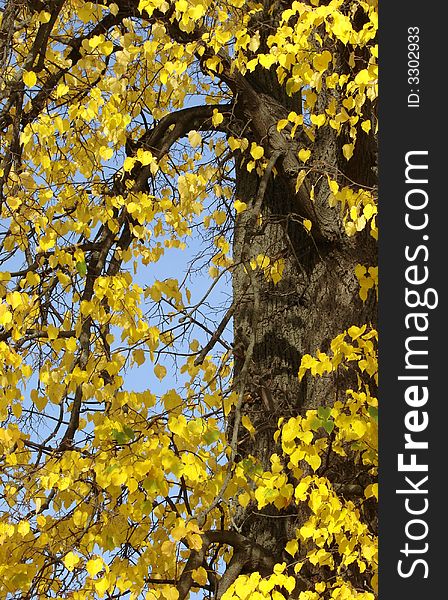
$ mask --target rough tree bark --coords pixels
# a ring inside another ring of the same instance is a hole
[[[299,168],[294,161],[297,145],[302,143],[300,136],[293,140],[277,132],[274,125],[291,110],[300,111],[300,98],[288,96],[278,81],[275,73],[257,69],[241,83],[235,111],[248,126],[249,135],[265,148],[265,156],[276,162],[264,191],[262,179],[246,169],[247,157],[241,157],[236,165],[237,176],[236,197],[253,207],[262,192],[261,218],[254,224],[249,210],[237,216],[234,240],[234,258],[237,265],[233,279],[234,297],[240,297],[243,290],[248,289],[234,313],[235,351],[235,377],[237,386],[252,340],[253,350],[249,359],[248,374],[243,381],[245,398],[241,411],[249,416],[256,429],[256,436],[250,437],[245,429],[239,433],[237,460],[253,455],[269,471],[271,454],[282,452],[272,437],[280,417],[288,418],[322,406],[331,406],[350,386],[350,375],[324,378],[306,377],[299,383],[298,372],[301,358],[305,353],[314,354],[317,350],[328,351],[331,340],[349,326],[376,322],[376,308],[373,300],[363,304],[359,297],[359,287],[354,271],[357,264],[376,264],[376,244],[367,231],[351,238],[343,234],[338,208],[328,209],[329,187],[324,172],[338,172],[339,180],[369,187],[376,187],[376,140],[372,134],[362,147],[358,145],[351,161],[346,162],[341,149],[346,140],[329,129],[316,138],[313,148],[313,169],[298,193],[294,187]],[[290,505],[285,513],[268,506],[261,512],[251,503],[235,520],[240,532],[280,561],[285,544],[308,515],[305,508]],[[281,281],[276,285],[266,279],[260,271],[248,275],[248,260],[259,255],[284,259],[285,267]],[[326,475],[335,484],[353,483],[354,465],[338,461]],[[347,68],[344,49],[340,47],[340,72]],[[303,218],[311,218],[313,225],[310,234],[303,228]],[[314,184],[314,201],[309,198],[310,184]],[[275,15],[266,11],[263,18],[275,19]],[[254,565],[246,564],[241,572],[250,571]]]

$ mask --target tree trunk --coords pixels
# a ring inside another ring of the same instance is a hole
[[[251,456],[261,463],[263,470],[271,470],[270,457],[276,453],[281,456],[281,447],[273,438],[280,417],[288,418],[304,414],[307,410],[332,405],[336,399],[344,400],[346,389],[350,387],[350,372],[343,376],[305,377],[299,382],[298,373],[302,355],[329,351],[331,340],[351,325],[376,324],[375,301],[364,303],[360,300],[355,268],[357,264],[376,265],[376,244],[367,230],[349,238],[342,231],[338,207],[330,211],[332,222],[328,222],[327,229],[333,235],[321,236],[313,228],[309,234],[303,225],[304,213],[280,155],[266,188],[261,208],[262,219],[251,229],[250,209],[238,215],[234,235],[234,259],[237,266],[233,277],[234,298],[240,298],[234,316],[235,360],[235,381],[238,386],[251,341],[253,345],[248,374],[244,384],[244,401],[241,412],[249,417],[257,432],[251,437],[246,429],[240,427],[237,460]],[[329,190],[323,165],[330,165],[358,185],[375,186],[375,139],[367,136],[363,147],[357,146],[353,158],[347,163],[340,150],[346,141],[325,127],[325,133],[317,136],[313,149],[314,172],[309,175],[306,190],[314,183],[314,206],[325,214],[328,209]],[[241,533],[266,549],[279,562],[283,561],[285,544],[307,517],[306,507],[291,505],[282,512],[269,505],[261,511],[252,502],[234,519]],[[247,79],[257,95],[257,105],[242,107],[242,113],[251,111],[252,123],[267,121],[261,113],[301,112],[300,99],[288,97],[274,74],[255,70]],[[236,165],[237,177],[236,197],[250,207],[259,193],[261,177],[246,169],[248,157],[243,156]],[[248,276],[248,261],[260,255],[285,260],[282,278],[277,285],[265,277],[262,269],[253,270]],[[344,483],[353,476],[354,465],[345,464],[325,474],[334,483]],[[257,143],[263,143],[261,130],[253,136]],[[281,117],[273,116],[274,124]]]

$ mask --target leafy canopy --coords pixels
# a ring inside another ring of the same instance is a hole
[[[276,436],[282,452],[271,457],[272,469],[263,472],[255,458],[235,464],[224,427],[238,397],[231,384],[232,349],[222,337],[222,351],[200,351],[211,332],[201,304],[208,301],[175,272],[155,279],[151,269],[169,253],[187,249],[199,235],[208,242],[210,294],[232,272],[231,233],[235,217],[249,209],[247,200],[233,196],[234,160],[262,175],[269,159],[263,139],[252,139],[232,118],[239,78],[262,68],[274,74],[290,96],[301,91],[303,105],[278,120],[276,130],[287,141],[300,137],[298,190],[313,170],[313,146],[318,131],[328,127],[342,137],[344,159],[349,162],[363,137],[376,133],[377,123],[365,107],[375,102],[377,91],[377,1],[287,2],[275,28],[263,27],[263,4],[245,0],[123,0],[96,2],[71,0],[4,2],[0,31],[1,94],[0,237],[0,453],[2,485],[0,531],[0,594],[6,598],[135,598],[178,600],[193,590],[211,590],[239,542],[231,527],[234,507],[307,504],[310,517],[285,545],[289,563],[280,561],[267,577],[258,571],[237,577],[226,590],[222,600],[251,598],[281,600],[292,594],[304,563],[331,568],[331,579],[311,582],[299,600],[373,598],[376,584],[377,541],[360,508],[377,497],[376,485],[370,485],[355,499],[333,487],[322,468],[330,447],[342,456],[352,453],[363,469],[376,473],[376,399],[371,395],[377,373],[375,331],[367,326],[340,332],[327,355],[314,348],[303,359],[298,376],[329,377],[344,369],[356,369],[359,384],[333,405],[279,422]],[[347,237],[367,229],[376,238],[376,200],[374,191],[340,179],[328,165],[329,206],[339,206]],[[283,276],[282,258],[252,255],[249,266],[277,284]],[[359,264],[360,295],[365,301],[375,292],[376,268]],[[354,562],[372,586],[363,591],[354,589],[345,575]],[[133,387],[134,368],[144,375],[149,385],[137,392]],[[243,416],[241,426],[255,436],[249,417]],[[311,217],[302,222],[311,236],[316,226]],[[340,70],[341,48],[350,69]]]

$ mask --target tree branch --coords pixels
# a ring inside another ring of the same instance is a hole
[[[234,301],[227,311],[224,317],[221,322],[217,328],[213,333],[210,339],[206,345],[202,349],[199,353],[194,362],[195,366],[201,365],[204,361],[206,356],[213,348],[220,338],[232,316],[236,308],[236,302]]]
[[[248,555],[249,553],[247,548],[238,548],[233,554],[231,559],[227,566],[227,567],[219,582],[216,596],[216,600],[221,600],[222,596],[235,581],[237,579],[248,560],[249,556]]]
[[[245,564],[249,561],[252,563],[258,564],[263,571],[272,570],[276,560],[270,555],[260,546],[254,543],[244,536],[234,531],[223,530],[221,531],[207,531],[202,534],[202,547],[198,550],[192,550],[181,575],[177,587],[179,594],[178,600],[184,600],[194,583],[192,576],[192,571],[200,567],[205,559],[209,546],[214,543],[223,544],[233,547],[235,552],[239,557],[232,563],[233,558],[229,563],[228,568],[232,565],[229,576],[224,575],[226,584],[219,584],[219,594],[224,594],[224,588],[228,582],[226,589],[235,581]]]

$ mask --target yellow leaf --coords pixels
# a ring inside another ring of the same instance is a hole
[[[258,254],[256,260],[256,265],[261,268],[265,269],[266,268],[270,265],[270,258],[265,254]]]
[[[25,536],[29,533],[30,529],[30,523],[27,521],[22,521],[18,524],[17,529],[18,533],[19,533],[23,536]]]
[[[366,498],[369,498],[373,496],[378,500],[378,485],[379,484],[375,483],[373,484],[369,484],[365,489],[365,490],[364,494]]]
[[[104,42],[104,36],[102,35],[96,35],[91,38],[92,39],[87,40],[87,45],[93,50],[97,48],[100,44]]]
[[[307,174],[305,170],[301,170],[299,173],[298,177],[297,177],[295,190],[296,190],[297,193],[306,177],[306,173]]]
[[[178,590],[177,589],[173,587],[168,587],[170,588],[164,588],[161,590],[163,595],[166,600],[178,600],[179,594]]]
[[[48,397],[46,396],[39,396],[36,389],[31,391],[36,393],[32,397],[32,399],[34,404],[39,411],[43,411],[48,402]]]
[[[163,365],[157,364],[154,368],[154,372],[156,376],[159,380],[161,380],[165,377],[167,373],[167,369]]]
[[[103,55],[108,56],[112,53],[113,49],[113,45],[112,41],[107,41],[99,45],[100,50]]]
[[[274,573],[278,575],[284,572],[286,568],[286,563],[284,562],[280,563],[278,563],[274,565]]]
[[[264,153],[264,149],[263,147],[258,145],[254,142],[252,142],[250,153],[254,160],[257,160],[263,157]]]
[[[291,593],[295,587],[296,583],[295,578],[292,576],[288,576],[284,581],[282,585],[288,591],[290,595]]]
[[[217,56],[216,55],[212,57],[208,59],[207,59],[205,63],[207,68],[211,71],[220,72],[222,71],[221,59]]]
[[[369,83],[370,79],[370,75],[368,70],[367,69],[363,69],[356,75],[355,79],[355,83],[359,85],[361,84],[365,84]]]
[[[312,222],[310,220],[306,219],[303,220],[303,225],[307,231],[310,231],[312,227]]]
[[[50,231],[43,237],[39,240],[39,248],[43,251],[49,250],[50,249],[54,247],[55,245],[54,233]]]
[[[350,34],[352,30],[351,23],[348,17],[344,15],[339,12],[335,11],[333,15],[333,21],[331,27],[331,31],[345,44],[350,40]]]
[[[188,137],[191,147],[194,148],[198,147],[201,144],[202,140],[200,133],[195,130],[193,130],[189,132]]]
[[[358,338],[364,333],[366,329],[366,325],[361,326],[363,327],[352,326],[348,328],[347,332],[353,340],[357,339]]]
[[[223,211],[214,211],[214,212],[212,216],[217,225],[222,225],[226,220],[227,216],[225,212]]]
[[[202,4],[198,4],[198,5],[190,7],[188,11],[188,14],[193,20],[197,20],[201,18],[204,14],[205,10],[205,8]]]
[[[316,115],[312,114],[310,118],[311,122],[319,127],[323,125],[324,124],[326,120],[326,116],[323,114]]]
[[[370,120],[366,120],[361,123],[361,128],[367,133],[369,133],[371,129],[371,122]]]
[[[12,314],[8,309],[7,305],[5,304],[0,304],[0,325],[4,326],[12,322]]]
[[[285,128],[288,124],[289,123],[288,119],[281,119],[283,120],[279,120],[277,124],[277,131],[280,131]]]
[[[224,118],[222,114],[216,109],[213,110],[212,122],[214,126],[217,126],[223,122]]]
[[[339,190],[339,186],[337,182],[328,178],[328,182],[330,190],[333,194],[337,194]]]
[[[286,552],[288,552],[291,556],[295,556],[298,550],[298,541],[295,539],[289,540],[285,547]]]
[[[59,332],[59,328],[53,325],[49,325],[47,328],[47,332],[48,338],[49,340],[53,340],[57,339]]]
[[[132,355],[135,362],[140,366],[145,362],[145,354],[143,350],[141,349],[137,349],[133,351]]]
[[[249,42],[248,47],[252,52],[256,52],[258,49],[260,45],[260,37],[257,31],[257,34],[256,35],[251,37]]]
[[[39,22],[44,24],[49,22],[51,18],[51,13],[50,13],[46,11],[41,11],[38,16],[38,18]]]
[[[14,310],[18,308],[18,307],[22,305],[22,296],[20,292],[16,291],[13,292],[9,294],[8,294],[6,299],[8,303]]]
[[[37,77],[35,72],[33,71],[24,71],[22,77],[24,82],[26,86],[31,88],[35,86],[37,81]]]
[[[356,434],[361,438],[365,433],[367,429],[367,424],[360,420],[357,420],[353,422],[352,421],[351,425]]]
[[[247,205],[246,203],[239,200],[235,200],[234,205],[234,207],[236,211],[238,214],[246,210],[247,209]]]
[[[355,275],[356,275],[358,279],[365,276],[367,270],[365,266],[360,264],[357,264],[355,268]]]
[[[316,70],[321,73],[325,71],[328,67],[329,64],[332,59],[332,55],[329,51],[325,50],[325,51],[320,54],[319,54],[313,58],[313,65]]]
[[[252,423],[250,419],[247,415],[243,415],[241,421],[242,425],[248,430],[252,437],[256,430]]]
[[[133,157],[126,157],[123,164],[123,170],[126,172],[130,172],[132,169],[135,163],[136,159]]]
[[[79,563],[80,559],[80,557],[76,554],[70,550],[63,559],[63,562],[65,566],[69,571],[73,571],[74,567]]]
[[[278,282],[281,281],[282,277],[281,274],[276,271],[271,271],[270,276],[271,274],[271,278],[275,286]]]
[[[342,148],[342,149],[344,156],[347,160],[347,161],[350,160],[353,155],[354,149],[354,144],[344,144]]]
[[[302,148],[299,152],[298,155],[299,159],[303,162],[306,162],[309,158],[311,155],[311,150]]]
[[[162,84],[162,85],[166,85],[166,84],[168,81],[169,75],[168,71],[164,69],[160,73],[160,80]]]
[[[236,581],[234,585],[237,596],[242,600],[244,600],[249,597],[252,591],[250,585],[248,585],[248,577],[244,575],[240,575]]]
[[[236,139],[232,136],[230,136],[228,140],[228,142],[229,146],[233,153],[237,148],[238,150],[241,146],[242,145],[240,140]]]
[[[56,89],[56,98],[59,98],[63,96],[68,93],[70,88],[66,85],[66,84],[62,83],[58,85]]]
[[[101,158],[105,160],[109,160],[113,155],[113,149],[107,146],[102,146],[99,151],[99,154]]]
[[[102,597],[104,596],[110,585],[109,579],[108,577],[104,577],[99,580],[95,582],[95,589],[99,596]]]
[[[249,504],[251,497],[250,495],[247,491],[243,493],[238,495],[238,500],[239,504],[244,508]]]
[[[245,66],[246,66],[247,70],[248,70],[251,72],[253,72],[259,62],[258,57],[255,58],[247,62]]]
[[[194,534],[188,534],[187,537],[188,544],[191,549],[196,550],[200,550],[202,547],[202,538],[200,535],[196,534],[192,533]]]
[[[319,455],[315,454],[316,455],[305,455],[305,459],[308,463],[313,469],[315,471],[320,467],[321,463],[321,459]]]
[[[277,60],[276,56],[274,54],[270,53],[271,54],[261,54],[258,56],[259,64],[261,64],[264,68],[269,69]]]
[[[95,577],[103,568],[104,564],[103,565],[103,561],[100,557],[96,557],[98,558],[88,560],[86,564],[86,569],[88,573],[91,578]]]
[[[206,584],[208,579],[207,571],[202,566],[197,569],[193,569],[191,575],[193,580],[197,583],[202,586]]]
[[[65,346],[68,351],[71,352],[75,352],[77,347],[77,342],[76,338],[68,338],[65,342]]]
[[[301,481],[296,487],[294,493],[296,500],[301,501],[305,500],[307,498],[308,492],[309,483],[306,481]]]

